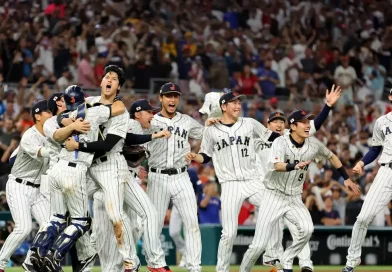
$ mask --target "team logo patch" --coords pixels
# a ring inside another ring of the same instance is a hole
[[[170,90],[175,90],[175,86],[172,82],[171,84],[172,84],[170,88]]]
[[[136,108],[137,111],[140,111],[141,109],[140,105],[139,107]]]
[[[279,111],[278,113],[277,111],[276,116],[280,116],[281,115]]]
[[[71,101],[71,103],[75,103],[75,97],[72,96],[71,99],[70,103]]]
[[[225,102],[225,100],[222,100],[222,104],[226,103]]]
[[[294,122],[294,118],[293,117],[290,121],[292,124]]]
[[[58,97],[56,95],[53,99],[53,101],[57,101]]]
[[[35,112],[39,112],[39,108],[37,108],[36,110],[35,108]]]
[[[302,110],[301,113],[302,115],[306,115],[306,112]]]

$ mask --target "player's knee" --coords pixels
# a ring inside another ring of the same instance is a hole
[[[227,240],[232,241],[236,238],[237,234],[237,231],[235,230],[224,230],[226,231],[222,231],[221,239],[223,240]]]
[[[308,238],[309,236],[310,238],[314,230],[314,226],[312,224],[308,224],[304,226],[303,225],[303,230],[302,232],[304,237]]]
[[[360,212],[360,213],[357,218],[356,224],[367,227],[374,218],[375,216],[375,214],[367,214]]]
[[[22,239],[23,237],[23,241],[30,233],[31,235],[32,229],[32,224],[24,224],[19,226],[18,227],[17,225],[13,231],[21,236]]]

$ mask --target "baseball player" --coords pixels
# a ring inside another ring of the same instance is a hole
[[[348,190],[352,190],[358,196],[360,192],[358,188],[349,178],[339,159],[319,141],[313,137],[309,138],[310,132],[310,120],[314,119],[314,115],[309,114],[302,110],[292,112],[288,118],[290,126],[290,134],[280,137],[273,142],[271,149],[271,154],[268,162],[268,172],[265,178],[265,183],[266,189],[264,190],[257,221],[254,239],[248,249],[243,258],[240,269],[241,272],[250,271],[252,267],[266,247],[270,239],[272,233],[272,229],[275,225],[282,217],[286,219],[296,226],[298,230],[297,239],[294,239],[293,244],[285,250],[281,259],[284,272],[292,272],[293,261],[294,257],[298,255],[309,240],[313,231],[313,223],[309,212],[302,201],[301,197],[303,184],[310,161],[316,158],[320,159],[328,159],[331,163],[341,174],[345,181],[345,185]]]
[[[147,262],[149,271],[171,271],[166,265],[164,253],[160,244],[158,229],[158,224],[156,210],[146,194],[135,180],[136,169],[131,169],[132,173],[128,177],[125,187],[124,199],[126,206],[134,210],[141,219],[142,225],[144,229],[144,242]],[[111,243],[112,239],[96,239],[97,248],[102,264],[103,271],[116,271],[119,266],[117,260],[117,251],[108,251],[112,248]],[[126,138],[125,141],[127,145],[136,144],[142,144],[153,139],[157,139],[163,137],[169,137],[170,133],[166,130],[152,135],[138,135],[133,132],[143,132],[138,122],[130,119],[129,123],[131,124],[130,133],[125,133]],[[131,117],[135,118],[136,114],[140,118],[152,119],[152,111],[155,109],[145,100],[138,100],[132,104],[130,109]],[[102,192],[94,193],[94,201],[98,201],[94,205],[94,213],[101,221],[106,222],[107,215],[103,213],[103,209],[101,205],[103,201]],[[101,151],[99,148],[111,149],[111,144],[106,141],[113,136],[110,124],[107,131],[104,131],[105,140],[96,142],[89,143],[85,150],[89,151],[89,146],[96,145],[95,151]],[[94,228],[96,237],[100,234],[107,235],[107,224],[101,222]],[[79,148],[76,142],[69,141],[67,144],[67,150],[73,150]],[[134,238],[139,239],[139,234],[133,233]],[[124,127],[124,123],[122,122],[117,125]],[[72,142],[77,146],[70,146]],[[136,221],[138,218],[131,218]]]
[[[58,156],[59,161],[55,164],[49,173],[49,177],[51,186],[51,205],[52,211],[50,221],[42,231],[36,240],[36,252],[42,257],[42,253],[50,248],[44,259],[42,270],[51,271],[58,271],[60,269],[60,262],[69,250],[81,236],[89,230],[91,225],[91,220],[88,214],[88,201],[86,187],[86,175],[87,169],[92,163],[93,155],[85,152],[69,152],[63,148]],[[68,115],[90,121],[91,129],[88,133],[79,135],[79,141],[84,143],[89,141],[94,140],[98,137],[98,129],[99,125],[107,121],[112,116],[116,116],[123,113],[125,108],[122,102],[116,102],[110,107],[106,106],[86,107],[83,90],[79,87],[74,85],[67,88],[64,94],[64,99],[66,104],[67,110],[73,111]],[[68,210],[71,218],[71,224],[66,227],[67,212]]]
[[[223,114],[221,122],[207,128],[204,134],[200,154],[189,153],[185,156],[187,161],[194,160],[200,163],[207,163],[212,159],[214,164],[215,170],[222,188],[221,199],[222,225],[222,234],[218,250],[218,259],[216,271],[228,272],[229,270],[231,253],[238,226],[238,217],[240,209],[245,199],[258,206],[261,200],[262,196],[261,192],[264,187],[260,180],[258,167],[256,165],[256,155],[254,143],[255,139],[260,139],[264,142],[271,141],[275,138],[281,135],[271,131],[255,120],[251,118],[243,118],[239,117],[242,106],[242,102],[246,97],[235,92],[228,92],[220,97],[219,103],[221,107]]]
[[[281,242],[283,238],[283,229],[285,224],[289,229],[294,238],[298,235],[297,228],[287,220],[284,220],[284,225],[281,219],[279,222],[279,227],[274,229],[270,239],[276,242],[273,251],[267,247],[266,251],[263,256],[263,263],[266,265],[271,265],[278,269],[283,269],[279,261],[279,260],[282,255],[284,250]],[[311,136],[318,130],[327,118],[332,106],[337,102],[341,95],[341,90],[339,85],[335,89],[335,85],[333,85],[330,92],[328,89],[326,92],[326,103],[319,115],[314,120],[310,120],[311,127],[310,132]],[[263,143],[261,140],[255,140],[256,152],[258,156],[260,173],[263,181],[268,169],[268,164],[262,162],[267,162],[271,153],[272,142]],[[273,131],[280,133],[281,135],[290,133],[289,129],[285,129],[286,118],[282,112],[272,112],[267,121],[267,128]],[[310,247],[308,242],[298,256],[299,260],[299,264],[301,268],[301,272],[313,272],[313,264],[310,258]],[[279,252],[279,256],[275,256],[271,255],[271,252]]]
[[[172,133],[170,139],[159,139],[147,144],[147,148],[151,154],[148,162],[149,164],[148,184],[147,193],[157,210],[159,226],[158,231],[160,235],[164,223],[164,219],[170,200],[172,200],[173,204],[178,210],[184,223],[184,227],[187,269],[192,272],[197,272],[201,271],[201,238],[198,221],[197,212],[197,200],[187,171],[187,163],[185,160],[185,156],[190,150],[189,138],[196,139],[201,139],[205,128],[189,116],[176,111],[180,101],[181,92],[179,86],[173,83],[166,83],[161,87],[159,98],[162,105],[162,109],[160,113],[156,114],[151,122],[151,128],[146,132],[155,133],[167,129]]]
[[[61,145],[68,136],[70,135],[71,131],[76,131],[80,133],[86,133],[90,128],[90,123],[87,121],[78,120],[70,126],[66,128],[60,128],[58,124],[57,119],[62,113],[66,111],[65,102],[63,97],[64,93],[53,93],[48,100],[48,108],[52,113],[53,116],[46,121],[43,128],[45,136],[47,137],[47,146],[51,151],[52,155],[49,161],[49,167],[46,174],[41,177],[41,193],[50,194],[49,182],[47,175],[58,160],[57,157],[61,150]],[[87,234],[81,237],[76,244],[78,255],[83,265],[79,266],[79,271],[82,271],[88,265],[92,265],[92,261],[94,260],[95,252],[91,246],[89,246],[89,235]],[[39,271],[39,264],[43,261],[35,251],[31,256],[27,255],[26,261],[30,261],[31,258],[35,264],[35,270]],[[34,243],[37,241],[33,241],[33,249],[35,248]],[[35,239],[39,239],[38,234]],[[65,129],[66,133],[62,133]],[[46,252],[42,254],[46,256]]]
[[[43,130],[43,126],[46,120],[52,116],[51,112],[48,109],[47,100],[41,100],[33,105],[32,110],[32,114],[35,125],[27,130],[22,137],[17,155],[6,185],[6,194],[7,200],[15,225],[13,232],[7,238],[0,252],[0,271],[3,272],[8,263],[9,259],[14,252],[32,231],[32,217],[34,217],[40,225],[46,222],[49,216],[49,199],[44,195],[40,193],[40,183],[41,175],[46,172],[48,165],[48,159],[51,155],[50,150],[46,147],[47,143]],[[23,267],[29,271],[29,267]]]
[[[183,223],[181,216],[177,208],[173,205],[170,216],[169,229],[169,234],[175,244],[177,251],[181,253],[181,260],[178,267],[186,268],[186,257],[185,242],[181,234],[181,231]],[[195,193],[197,197],[197,202],[198,206],[199,206],[203,192],[203,187],[195,169],[188,169],[188,173]]]
[[[372,147],[365,155],[362,160],[357,163],[353,169],[353,172],[357,174],[362,174],[364,167],[372,162],[381,154],[378,162],[381,166],[366,196],[360,212],[353,227],[350,245],[348,252],[346,265],[341,272],[351,272],[360,264],[361,250],[362,245],[365,239],[366,233],[369,225],[377,214],[392,200],[392,194],[390,188],[390,180],[392,176],[392,158],[391,154],[392,146],[392,114],[391,112],[378,118],[374,126],[372,140]],[[388,98],[391,103],[392,101],[392,90],[391,88]]]

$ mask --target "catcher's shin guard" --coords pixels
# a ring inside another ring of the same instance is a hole
[[[53,245],[57,237],[67,226],[67,220],[68,214],[64,215],[56,214],[51,217],[51,221],[42,226],[38,233],[36,235],[33,241],[31,248],[33,251],[37,252],[40,257],[46,256],[49,250]]]
[[[82,236],[89,230],[91,226],[91,222],[92,222],[90,217],[86,217],[84,218],[71,218],[71,224],[61,233],[51,249],[52,252],[54,252],[54,255],[57,260],[61,260],[81,236]]]

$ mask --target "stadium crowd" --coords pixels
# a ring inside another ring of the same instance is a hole
[[[148,90],[157,91],[151,81],[155,78],[178,82],[184,94],[180,110],[203,122],[205,118],[199,114],[205,93],[230,88],[249,96],[243,107],[243,115],[257,119],[265,125],[270,112],[280,110],[287,115],[294,109],[304,108],[317,113],[321,110],[326,90],[336,83],[342,87],[343,94],[324,126],[314,135],[338,155],[353,178],[361,186],[363,196],[355,197],[345,193],[338,173],[323,161],[312,163],[304,186],[303,199],[310,211],[315,225],[353,225],[378,168],[375,162],[367,166],[363,176],[353,176],[351,168],[370,149],[373,124],[378,117],[392,110],[392,106],[383,99],[384,89],[390,85],[387,77],[391,75],[392,41],[391,1],[349,0],[344,1],[326,0],[301,1],[297,0],[233,0],[229,1],[173,0],[154,1],[128,0],[94,1],[50,0],[0,0],[0,211],[9,211],[4,191],[10,167],[8,159],[26,129],[33,125],[29,110],[34,101],[47,98],[56,90],[63,90],[71,84],[78,84],[88,91],[98,87],[105,65],[115,64],[124,68],[127,80],[121,94],[127,106],[137,98],[147,96],[153,104],[158,104],[157,95],[148,95]],[[204,201],[203,212],[216,212],[219,205],[219,185],[212,165],[194,165],[198,171],[200,180],[205,184],[204,197],[215,201]],[[249,203],[244,203],[239,219],[241,225],[255,225],[255,208]],[[391,225],[391,204],[375,218],[372,225],[379,226]],[[1,222],[0,244],[12,228],[12,222]]]

